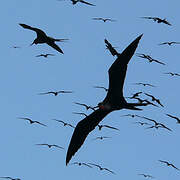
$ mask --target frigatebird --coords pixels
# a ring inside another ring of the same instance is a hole
[[[19,46],[11,46],[11,48],[18,49],[22,47]]]
[[[113,174],[115,174],[115,173],[107,168],[102,167],[99,165],[92,163],[87,163],[94,166],[95,166],[99,168],[99,170],[105,170]]]
[[[166,45],[166,44],[170,46],[173,44],[180,44],[180,42],[171,41],[169,42],[164,42],[157,45]]]
[[[40,29],[32,27],[28,25],[24,24],[18,24],[21,26],[26,29],[28,29],[36,32],[37,36],[36,38],[31,45],[36,44],[40,44],[45,43],[47,44],[58,51],[59,52],[63,54],[64,54],[60,47],[55,44],[56,41],[61,42],[66,41],[64,40],[69,40],[67,39],[55,39],[46,35],[46,33]]]
[[[133,114],[126,114],[128,115],[123,115],[120,117],[128,116],[133,118],[138,117],[139,117],[139,115]]]
[[[153,85],[148,83],[143,83],[139,82],[141,83],[135,83],[133,84],[140,85],[153,87],[157,87]]]
[[[116,51],[116,50],[107,39],[104,39],[105,45],[106,43],[106,47],[114,57],[116,54],[117,57],[121,54]]]
[[[61,120],[55,119],[51,119],[53,120],[63,124],[65,126],[69,126],[73,128],[76,128],[74,126]]]
[[[108,89],[102,86],[94,86],[94,88],[99,88],[104,89],[107,93]]]
[[[19,119],[25,120],[30,122],[30,124],[37,123],[35,124],[39,124],[43,126],[48,126],[38,121],[33,121],[33,120],[29,118],[19,117]]]
[[[167,162],[169,161],[159,160],[161,162],[167,164],[167,166],[170,166],[178,170],[180,170],[180,169],[175,166],[171,163]]]
[[[97,125],[100,131],[103,127],[104,127],[112,129],[120,131],[118,130],[120,129],[107,125]]]
[[[137,174],[143,176],[146,178],[155,178],[153,176],[146,174]]]
[[[150,124],[145,122],[141,122],[140,121],[136,122],[133,122],[133,124],[140,124],[141,126],[146,125],[152,125]]]
[[[60,93],[74,93],[71,91],[66,91],[62,90],[60,91],[51,91],[44,93],[39,93],[39,95],[53,94],[56,96]]]
[[[55,147],[62,149],[64,149],[64,148],[60,146],[55,144],[50,144],[44,143],[42,144],[35,144],[37,145],[44,146],[48,146],[48,148]]]
[[[135,39],[118,57],[109,69],[108,73],[109,73],[109,89],[105,98],[102,102],[98,104],[98,109],[96,110],[88,116],[86,117],[78,123],[75,129],[70,142],[67,153],[66,158],[66,166],[72,157],[78,150],[82,145],[90,132],[95,129],[95,128],[104,118],[106,116],[113,111],[118,110],[124,109],[137,110],[143,110],[136,107],[137,106],[145,106],[148,104],[146,103],[128,103],[125,99],[123,95],[123,89],[124,81],[126,76],[127,66],[137,47],[142,35],[141,35]]]
[[[151,100],[156,102],[163,107],[164,107],[160,101],[160,100],[156,98],[152,95],[147,93],[143,93],[146,95],[152,98],[153,99]]]
[[[74,5],[79,2],[89,5],[94,6],[96,5],[90,3],[83,0],[70,0],[72,3]],[[63,0],[59,0],[57,1],[61,1]]]
[[[1,178],[3,178],[13,180],[22,180],[20,178],[16,178],[8,177],[0,177]]]
[[[74,102],[74,103],[85,107],[87,111],[88,110],[91,109],[95,111],[95,108],[91,106],[87,105],[83,103]]]
[[[75,164],[79,166],[83,166],[82,165],[86,166],[90,168],[92,168],[92,166],[88,165],[90,164],[79,162],[73,162],[75,163],[71,163],[71,165]]]
[[[109,18],[91,18],[94,20],[102,20],[104,22],[111,21],[109,22],[113,22],[117,21]]]
[[[172,24],[169,23],[166,19],[167,18],[162,19],[158,17],[140,17],[146,19],[151,19],[158,23],[163,23],[171,26]]]
[[[105,139],[110,138],[112,137],[104,136],[99,136],[95,138],[92,140],[97,140],[98,139],[102,140]]]
[[[165,114],[168,116],[177,120],[177,123],[180,124],[180,118],[177,117],[169,114]]]
[[[54,56],[54,54],[50,54],[46,53],[48,54],[42,54],[35,56],[38,57],[43,57],[47,58],[49,56]]]
[[[180,76],[180,74],[171,72],[168,72],[163,74],[168,74],[172,76]]]

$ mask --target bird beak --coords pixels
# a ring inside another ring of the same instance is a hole
[[[35,43],[34,42],[29,45],[31,46]]]

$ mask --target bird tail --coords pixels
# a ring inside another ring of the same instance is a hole
[[[54,39],[54,41],[63,42],[68,40],[70,39]]]

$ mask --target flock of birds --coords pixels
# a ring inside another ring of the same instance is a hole
[[[107,39],[104,40],[106,48],[116,59],[110,67],[108,71],[109,75],[109,86],[108,88],[101,86],[94,86],[94,88],[103,89],[107,94],[103,101],[99,103],[94,107],[83,103],[77,102],[73,102],[77,105],[85,107],[86,110],[92,110],[93,112],[88,115],[82,112],[74,112],[72,113],[84,116],[84,119],[79,122],[76,126],[61,120],[57,119],[51,119],[54,121],[65,126],[75,129],[74,130],[72,137],[70,141],[66,156],[66,166],[72,158],[81,147],[85,141],[90,132],[94,130],[97,127],[100,131],[105,128],[114,130],[119,132],[119,128],[111,126],[107,124],[99,124],[106,116],[114,111],[125,109],[131,110],[140,111],[142,107],[151,105],[157,107],[164,107],[160,99],[151,94],[144,92],[140,91],[133,94],[129,97],[125,97],[123,92],[124,82],[125,81],[128,64],[134,54],[143,35],[143,33],[133,40],[120,54],[116,49]],[[59,39],[53,38],[47,35],[44,31],[40,29],[26,24],[20,23],[21,27],[35,32],[37,36],[31,44],[41,44],[45,43],[50,46],[58,52],[64,55],[64,51],[55,43],[58,42],[63,42],[69,39]],[[162,128],[169,131],[173,130],[164,124],[153,119],[135,114],[127,114],[122,116],[128,116],[134,118],[136,117],[140,119],[147,120],[145,121],[137,121],[133,124],[138,124],[142,126],[146,126],[146,129],[157,129]],[[95,167],[101,170],[108,171],[109,173],[116,174],[115,172],[106,167],[93,163],[78,162],[74,162],[69,165],[87,166],[85,167],[91,168]],[[136,56],[142,59],[144,59],[151,63],[152,62],[162,65],[166,65],[165,63],[159,60],[152,58],[150,55],[142,53],[136,53]],[[154,22],[161,23],[171,26],[171,24],[166,19],[162,19],[158,17],[142,17],[140,18],[153,20]],[[51,91],[39,93],[38,95],[51,95],[57,96],[61,93],[74,93],[71,91],[59,90],[61,91]],[[32,119],[27,117],[19,117],[19,119],[29,122],[31,124],[37,124],[41,126],[47,127],[47,125],[41,122]],[[56,144],[40,143],[36,146],[44,146],[50,148],[58,148],[63,150],[65,148]],[[83,0],[70,0],[73,5],[80,3],[87,4],[85,5],[95,6],[95,5]],[[97,17],[98,18],[92,18],[93,20],[97,20],[105,22],[117,22],[114,19]],[[158,161],[179,171],[180,169],[173,164],[167,161],[163,160]],[[156,86],[149,83],[138,82],[133,85],[147,86],[155,88]],[[168,113],[167,112],[166,116],[176,120],[179,125],[180,123],[180,118]],[[161,45],[167,45],[180,44],[180,42],[171,41],[158,44]],[[38,55],[35,57],[41,57],[48,58],[49,56],[53,56],[55,54],[47,53]],[[112,138],[107,136],[98,136],[92,140],[102,140],[108,138]],[[140,173],[142,174],[137,174],[146,178],[156,178],[148,174]],[[168,72],[163,73],[173,76],[180,76],[180,73]],[[18,178],[14,178],[6,176],[2,177],[1,178],[13,180],[21,180]],[[136,100],[138,102],[129,103],[126,99]],[[146,98],[144,99],[140,98],[143,93]],[[12,48],[21,48],[18,46],[12,46]]]

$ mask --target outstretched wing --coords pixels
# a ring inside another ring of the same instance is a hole
[[[109,89],[106,97],[104,101],[106,101],[106,99],[111,102],[117,102],[119,103],[123,101],[123,100],[125,101],[123,97],[123,87],[126,74],[127,66],[137,47],[140,39],[141,39],[142,35],[141,35],[135,39],[118,57],[109,69],[108,73],[109,73]]]
[[[88,5],[95,6],[95,5],[82,0],[79,0],[79,2],[83,3]]]
[[[47,44],[59,52],[63,54],[64,54],[60,47],[57,45],[52,41],[48,41]]]
[[[109,42],[106,38],[104,41],[106,43],[106,47],[114,57],[116,54],[118,57],[119,54],[115,49]]]
[[[106,110],[98,109],[92,113],[88,116],[86,117],[78,123],[75,129],[70,142],[67,153],[66,158],[66,165],[68,164],[72,157],[78,150],[81,147],[89,133],[102,121],[105,116],[111,112],[111,110]]]

